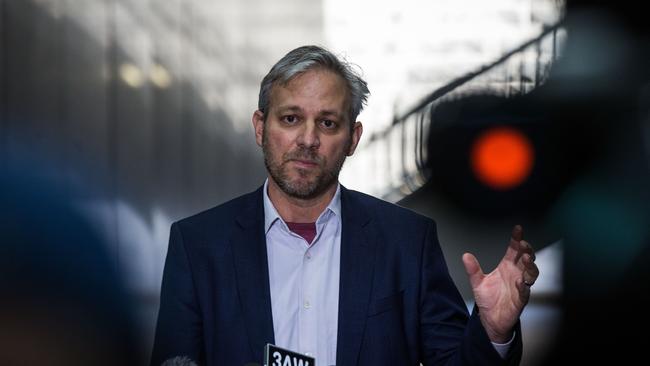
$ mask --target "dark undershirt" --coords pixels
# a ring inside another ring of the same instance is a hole
[[[289,229],[294,233],[302,237],[310,244],[311,244],[313,240],[316,235],[316,227],[315,223],[300,223],[286,222]]]

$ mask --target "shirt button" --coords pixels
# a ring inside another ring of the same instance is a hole
[[[306,256],[307,259],[311,259],[312,257],[310,253],[307,253]]]
[[[304,307],[307,309],[308,309],[312,306],[311,305],[309,301],[305,301],[304,303]]]

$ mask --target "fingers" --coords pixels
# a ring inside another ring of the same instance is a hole
[[[462,258],[464,266],[469,278],[470,283],[472,288],[476,288],[480,283],[484,276],[483,272],[478,261],[474,255],[470,253],[465,253]]]
[[[518,289],[520,300],[523,304],[527,303],[530,296],[530,286],[529,286],[525,284],[523,279],[520,278],[515,281],[516,288]]]
[[[522,278],[518,278],[517,280],[516,278],[515,284],[520,293],[528,291],[530,291],[530,286],[526,285],[523,279]]]
[[[535,257],[534,251],[531,245],[526,241],[525,240],[521,240],[518,244],[517,254],[516,255],[514,260],[516,264],[523,256],[527,254],[531,257],[534,263]]]
[[[520,279],[517,279],[517,288],[522,292],[528,296],[530,291],[530,287],[535,283],[539,275],[539,270],[535,262],[536,257],[532,245],[523,239],[523,228],[519,225],[515,225],[512,230],[509,250],[514,247],[516,250],[516,254],[513,259],[517,266],[522,269],[522,275]]]
[[[535,258],[533,253],[532,255],[526,253],[523,257],[522,261],[524,265],[524,271],[522,277],[522,282],[528,287],[532,286],[535,282],[539,275],[539,270],[537,266],[534,262]]]
[[[523,238],[523,230],[522,226],[517,224],[517,225],[514,226],[511,233],[511,238],[515,240],[516,241],[521,241]]]
[[[520,243],[523,238],[523,229],[521,225],[515,225],[511,232],[511,237],[509,241],[509,245],[505,255],[505,259],[510,260],[517,262],[520,257]]]

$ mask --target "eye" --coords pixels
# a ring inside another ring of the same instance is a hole
[[[288,124],[294,124],[298,122],[298,120],[297,116],[293,115],[286,115],[281,118],[282,121]]]
[[[333,129],[337,127],[337,123],[331,120],[326,120],[328,119],[321,121],[321,124],[324,128],[329,129]]]

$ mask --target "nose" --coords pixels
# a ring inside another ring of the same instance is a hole
[[[308,123],[304,123],[302,128],[297,137],[297,145],[304,148],[315,149],[320,146],[319,132],[316,126],[316,122],[310,121]]]

